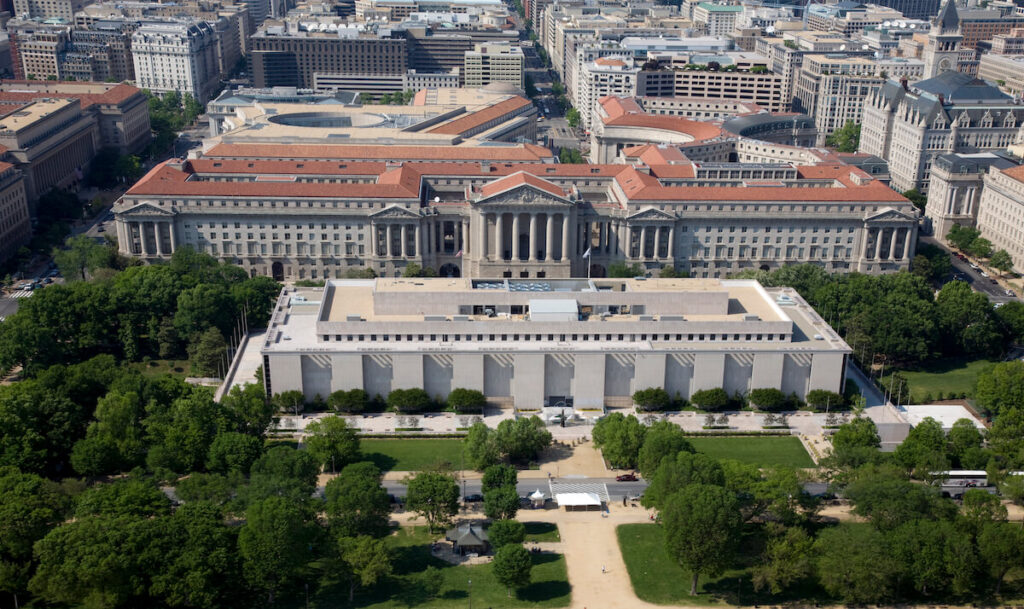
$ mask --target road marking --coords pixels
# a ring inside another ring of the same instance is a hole
[[[11,294],[9,297],[14,299],[25,298],[31,297],[33,294],[33,290],[20,290]]]

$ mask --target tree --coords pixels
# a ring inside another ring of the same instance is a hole
[[[647,430],[637,460],[637,468],[642,476],[649,479],[653,475],[664,458],[673,458],[680,452],[695,452],[693,446],[687,439],[681,427],[667,421],[658,421],[650,426]]]
[[[378,468],[371,462],[361,462],[345,466],[337,477],[330,480],[325,487],[326,513],[332,533],[338,538],[366,535],[374,537],[384,537],[389,531],[390,505],[387,492],[380,484],[381,474]]]
[[[853,514],[867,518],[877,529],[885,531],[892,530],[905,523],[919,518],[950,519],[955,513],[955,507],[950,501],[942,499],[937,488],[932,486],[912,483],[895,475],[891,472],[867,469],[858,473],[857,478],[848,485],[844,493],[853,505]]]
[[[436,530],[449,524],[452,517],[458,513],[459,501],[459,488],[453,476],[436,472],[425,471],[406,479],[407,491],[406,508],[425,518],[431,530]]]
[[[223,373],[227,344],[221,332],[216,327],[211,327],[202,333],[197,340],[189,345],[190,361],[194,374],[217,378]]]
[[[838,152],[849,153],[856,152],[859,145],[861,126],[853,121],[847,121],[844,126],[827,136],[825,145],[836,148]]]
[[[265,397],[263,382],[247,384],[243,387],[236,384],[227,395],[222,396],[221,406],[225,413],[230,419],[236,430],[257,437],[262,438],[273,420],[275,406]]]
[[[121,182],[129,183],[134,181],[142,175],[142,168],[139,157],[132,155],[121,155],[117,160],[114,166],[113,171],[114,176]]]
[[[902,193],[912,204],[923,212],[927,204],[927,197],[917,189],[913,188]]]
[[[390,392],[387,399],[387,404],[388,408],[399,413],[413,413],[425,411],[430,408],[432,401],[429,395],[423,389],[417,388],[409,389],[395,389]]]
[[[969,525],[972,534],[977,535],[988,524],[995,522],[1006,521],[1008,514],[1007,508],[998,496],[981,489],[974,488],[966,490],[962,499],[962,516]]]
[[[1013,267],[1013,260],[1009,253],[1003,248],[992,253],[989,261],[989,265],[1004,274],[1009,272]]]
[[[994,354],[1002,350],[1003,336],[993,312],[992,306],[984,295],[973,291],[965,282],[953,281],[943,286],[935,300],[935,313],[937,318],[939,331],[948,339],[942,342],[950,355],[971,354]]]
[[[565,117],[569,126],[574,129],[580,127],[581,116],[577,109],[571,107],[566,113]]]
[[[238,488],[244,485],[246,479],[241,474],[235,473],[227,475],[207,473],[194,473],[176,482],[175,493],[181,500],[187,503],[192,502],[203,502],[216,506],[223,506],[236,497]]]
[[[451,391],[447,399],[447,405],[458,413],[482,413],[486,404],[486,399],[484,395],[481,391],[462,388],[456,388]]]
[[[700,390],[693,393],[689,399],[692,403],[702,410],[713,411],[723,410],[728,404],[729,398],[727,393],[724,389],[718,388],[712,389]]]
[[[308,450],[322,466],[330,465],[332,473],[337,471],[338,467],[354,462],[359,456],[359,440],[355,429],[349,427],[343,418],[335,416],[328,416],[306,425],[304,442]]]
[[[843,396],[838,393],[822,389],[816,389],[806,392],[805,401],[808,406],[816,410],[843,410],[846,406],[846,402]]]
[[[987,239],[979,237],[973,240],[968,247],[968,252],[975,257],[983,258],[987,258],[991,256],[993,251],[993,244]]]
[[[990,574],[996,581],[995,593],[998,595],[1006,575],[1011,569],[1024,567],[1024,530],[1018,525],[1002,521],[987,523],[982,529],[978,537],[978,550],[986,565]]]
[[[511,597],[512,588],[520,588],[529,584],[532,566],[532,560],[530,554],[522,545],[514,544],[509,544],[498,549],[493,559],[492,566],[496,580],[507,588],[507,596]]]
[[[752,404],[757,406],[759,410],[774,412],[785,410],[790,406],[788,396],[780,390],[776,388],[763,388],[750,390],[749,399]]]
[[[632,398],[637,407],[645,411],[656,411],[665,410],[669,408],[671,404],[671,399],[668,393],[664,389],[653,387],[634,392]]]
[[[1024,342],[1024,303],[1017,301],[1011,301],[1006,303],[995,311],[996,316],[1005,328],[1011,341],[1018,343]]]
[[[640,449],[643,443],[646,429],[635,416],[631,415],[627,417],[617,412],[606,416],[598,421],[594,428],[593,434],[595,447],[600,448],[604,457],[614,468],[636,468]]]
[[[962,251],[966,251],[974,241],[980,237],[980,231],[972,227],[964,227],[958,224],[954,224],[947,233],[946,240],[956,248]]]
[[[272,496],[252,504],[246,511],[246,520],[239,533],[238,544],[245,579],[253,589],[265,592],[269,602],[273,603],[277,592],[296,577],[314,557],[309,549],[314,537],[314,531],[307,520],[308,514],[301,506],[284,497]]]
[[[70,237],[65,241],[63,249],[54,249],[53,258],[63,276],[69,281],[84,280],[88,279],[88,274],[100,268],[112,268],[116,258],[116,252],[111,246],[97,243],[94,239],[83,234],[74,237]]]
[[[289,390],[272,396],[272,401],[279,411],[284,412],[291,412],[297,416],[301,411],[305,410],[306,402],[303,392],[299,390]],[[336,394],[331,394],[332,397]]]
[[[673,457],[666,457],[657,468],[644,494],[642,501],[644,506],[662,509],[674,494],[691,485],[709,485],[724,486],[725,478],[721,463],[717,460],[700,453],[680,452]]]
[[[615,278],[625,278],[642,277],[646,275],[646,270],[640,263],[627,264],[623,262],[615,262],[608,266],[608,277]]]
[[[1017,360],[1008,362],[998,363],[990,369],[979,374],[974,395],[976,402],[985,412],[998,418],[1009,409],[1024,404],[1024,362]]]
[[[349,603],[352,604],[357,586],[367,587],[372,586],[391,573],[392,567],[386,544],[383,540],[364,535],[356,537],[347,537],[339,540],[339,545],[341,558],[349,573]]]
[[[507,519],[495,520],[487,529],[488,539],[492,547],[497,550],[509,544],[521,544],[525,538],[525,525],[517,520]]]
[[[485,493],[489,490],[499,488],[506,486],[516,487],[518,480],[517,472],[512,466],[499,464],[490,466],[485,469],[482,479],[482,489]]]
[[[976,579],[974,575],[977,565],[974,548],[969,536],[958,530],[949,522],[920,519],[906,523],[890,533],[888,540],[891,554],[902,567],[901,575],[919,594],[964,594],[972,587]]]
[[[889,552],[884,535],[875,529],[867,527],[835,527],[824,530],[819,534],[814,546],[814,552],[817,557],[817,572],[819,581],[828,593],[848,603],[865,604],[882,603],[894,597],[896,592],[896,579],[900,566]]]
[[[308,499],[316,487],[316,482],[320,469],[316,459],[308,451],[295,449],[288,446],[276,446],[267,450],[253,465],[251,469],[250,483],[245,490],[251,502],[274,496],[284,496],[296,501]]]
[[[121,516],[142,518],[170,514],[171,502],[153,481],[136,478],[129,478],[93,486],[77,497],[74,513],[77,519],[92,516],[105,516],[110,517]]]
[[[14,467],[0,467],[0,590],[13,594],[17,606],[18,595],[26,590],[33,570],[32,557],[33,545],[40,540],[53,528],[63,521],[69,505],[69,500],[60,490],[57,484],[33,474],[20,472]]]
[[[233,300],[224,285],[207,283],[202,283],[190,289],[186,289],[178,296],[174,324],[180,335],[191,340],[196,335],[215,328],[223,334],[229,333],[234,321],[236,308]]]
[[[670,556],[691,573],[690,596],[696,596],[699,575],[717,575],[730,566],[742,529],[742,520],[735,495],[719,486],[703,484],[693,484],[669,497],[661,514],[665,532],[666,547]]]
[[[369,400],[367,392],[362,389],[353,389],[348,391],[342,390],[336,391],[330,394],[327,401],[329,407],[336,412],[351,413],[353,414],[362,412],[366,410]]]
[[[981,449],[984,438],[971,419],[960,419],[955,422],[947,435],[948,445],[947,450],[956,464],[967,469],[984,469],[985,463],[980,462],[984,455]]]
[[[946,459],[946,437],[941,424],[932,418],[928,417],[917,425],[913,427],[907,437],[897,448],[893,455],[894,461],[910,473],[921,479],[928,479],[930,472],[948,470],[948,463]]]
[[[537,459],[541,452],[551,445],[552,435],[546,428],[542,420],[535,415],[528,418],[520,418],[516,420],[507,419],[499,423],[494,432],[494,440],[502,456],[513,462],[525,463]]]
[[[235,473],[248,475],[252,464],[262,455],[263,441],[259,438],[250,435],[237,432],[223,432],[216,436],[210,446],[206,461],[206,466],[209,471],[226,474]]]
[[[501,519],[514,519],[520,506],[520,498],[515,486],[506,485],[487,490],[484,494],[484,500],[483,505],[485,514],[488,518],[496,520]]]
[[[498,462],[501,456],[494,433],[486,424],[479,422],[471,426],[463,443],[463,453],[466,465],[475,470],[480,471]]]
[[[755,590],[759,591],[766,588],[773,594],[778,594],[787,588],[809,577],[813,571],[812,554],[814,541],[801,527],[791,527],[777,532],[768,541],[760,563],[753,570],[753,582]]]

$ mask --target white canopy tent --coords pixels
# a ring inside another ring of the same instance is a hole
[[[563,507],[568,511],[579,511],[600,510],[602,505],[601,499],[596,493],[574,492],[569,493],[559,493],[554,496],[558,504]]]

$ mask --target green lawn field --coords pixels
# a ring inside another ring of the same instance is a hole
[[[939,399],[940,392],[944,396],[964,394],[968,397],[973,396],[978,375],[994,366],[996,362],[983,359],[977,360],[968,360],[961,358],[947,358],[929,362],[918,369],[900,371],[910,386],[912,400],[900,400],[905,403],[923,403],[930,394],[932,399]],[[890,378],[888,374],[880,380],[884,387]]]
[[[361,449],[366,460],[372,461],[383,471],[417,471],[441,463],[447,463],[459,470],[461,461],[462,441],[458,439],[435,439],[407,438],[385,439],[369,438],[360,440]]]
[[[698,451],[718,459],[731,459],[760,466],[782,465],[797,468],[815,467],[813,462],[798,438],[791,436],[770,436],[766,437],[750,436],[723,437],[719,436],[692,436],[687,438]]]
[[[524,522],[525,532],[525,542],[560,542],[560,536],[557,524],[544,522]]]
[[[567,580],[564,556],[556,554],[534,554],[530,584],[508,597],[505,588],[499,584],[493,576],[491,565],[455,566],[430,556],[429,543],[441,536],[428,534],[425,527],[400,529],[387,539],[394,557],[392,576],[375,587],[357,592],[353,606],[347,603],[347,589],[343,584],[323,592],[316,599],[316,607],[357,607],[365,609],[445,609],[468,606],[471,599],[474,607],[502,609],[566,607],[570,602],[570,586]]]

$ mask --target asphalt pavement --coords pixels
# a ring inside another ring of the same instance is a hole
[[[981,275],[982,269],[972,269],[969,262],[962,261],[954,255],[950,255],[949,258],[955,271],[959,273],[974,290],[987,296],[992,303],[1013,301],[1019,298],[1006,295],[1003,285],[991,282],[991,277],[987,278]],[[937,246],[948,252],[947,247],[933,237],[920,237],[921,242]]]
[[[554,479],[555,482],[568,483],[574,483],[585,482],[595,484],[606,483],[609,494],[613,500],[621,501],[623,496],[634,497],[642,494],[648,485],[646,481],[640,480],[633,482],[616,482],[614,478],[583,478],[564,477]],[[532,479],[534,480],[519,481],[517,485],[517,492],[522,497],[527,496],[539,488],[543,493],[548,494],[548,481],[544,479]],[[482,481],[478,479],[460,481],[460,491],[464,495],[482,494]],[[403,498],[406,494],[406,486],[399,481],[384,481],[382,484],[389,494]]]

